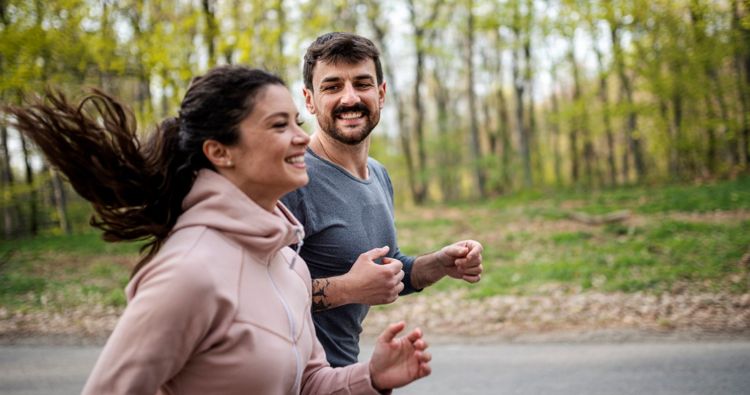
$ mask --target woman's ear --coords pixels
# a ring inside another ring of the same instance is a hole
[[[234,164],[231,153],[225,145],[215,140],[207,139],[203,144],[203,152],[207,159],[213,164],[215,168],[230,168],[234,167]]]

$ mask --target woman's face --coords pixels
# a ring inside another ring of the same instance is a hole
[[[220,169],[222,173],[257,203],[271,212],[278,201],[285,194],[305,185],[308,181],[304,157],[305,149],[310,140],[298,121],[299,113],[287,88],[281,85],[270,84],[255,99],[254,109],[239,125],[239,140],[237,144],[226,147],[233,166]]]

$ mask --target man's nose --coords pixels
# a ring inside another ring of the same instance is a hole
[[[351,105],[359,102],[360,98],[356,91],[351,83],[345,83],[343,90],[341,100],[340,100],[342,105]]]

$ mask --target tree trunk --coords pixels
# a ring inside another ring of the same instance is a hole
[[[520,23],[521,18],[520,13],[520,6],[517,5],[514,14],[514,21],[512,29],[514,33],[515,41],[515,47],[513,51],[513,59],[512,70],[516,100],[516,127],[518,135],[523,166],[524,185],[528,187],[532,185],[532,180],[529,142],[524,120],[524,80],[521,74],[521,68],[520,64],[521,60],[522,42]]]
[[[683,95],[681,84],[679,81],[682,66],[678,63],[672,65],[672,69],[677,77],[672,92],[672,110],[673,114],[672,118],[674,134],[674,139],[673,144],[675,148],[675,153],[674,172],[672,175],[674,178],[679,179],[683,176],[683,167],[680,159],[685,154],[682,149],[683,143],[683,99],[682,95]]]
[[[414,130],[416,134],[417,156],[416,171],[417,169],[417,182],[415,199],[417,204],[421,204],[425,202],[427,195],[426,181],[428,176],[426,170],[426,155],[424,131],[424,110],[422,104],[423,97],[420,93],[423,80],[423,72],[424,54],[422,50],[417,49],[417,59],[415,73],[415,81],[413,93],[414,121]],[[421,33],[415,35],[415,40],[421,42],[422,38]],[[421,44],[417,42],[418,48],[422,45]]]
[[[562,139],[560,116],[559,101],[557,87],[557,65],[553,63],[550,71],[551,79],[552,79],[551,84],[552,90],[550,94],[551,106],[551,113],[548,123],[551,129],[550,136],[553,158],[553,170],[554,172],[556,185],[559,187],[563,185],[562,166],[562,161],[560,149],[560,143]]]
[[[721,117],[724,131],[724,135],[726,135],[727,149],[732,165],[736,166],[740,165],[742,155],[737,134],[732,130],[729,112],[724,95],[722,84],[715,66],[709,57],[703,56],[701,61],[705,75],[712,86],[704,88],[705,95],[704,100],[709,110],[713,105],[709,93],[709,89],[715,92],[716,101],[719,107],[719,112]],[[693,31],[698,48],[702,51],[711,51],[708,46],[713,44],[707,42],[707,36],[705,22],[704,11],[701,4],[693,0],[689,7]],[[713,129],[713,116],[708,121],[709,123],[708,128]]]
[[[552,125],[551,136],[553,155],[553,162],[556,185],[561,187],[563,183],[562,170],[562,162],[559,142],[560,142],[561,133],[560,128],[560,119],[559,102],[557,92],[553,91],[551,95],[552,109],[552,116],[553,120],[549,123]]]
[[[67,235],[71,235],[72,231],[71,225],[68,217],[67,206],[67,197],[66,195],[63,181],[58,172],[50,167],[49,171],[51,178],[51,182],[60,229]]]
[[[610,24],[611,40],[616,68],[617,70],[621,88],[620,93],[620,103],[624,103],[626,107],[627,119],[624,136],[628,144],[629,152],[632,154],[638,181],[643,180],[647,174],[645,163],[642,151],[642,135],[636,135],[637,131],[637,114],[633,97],[631,82],[626,73],[622,50],[618,36],[619,32],[616,22],[610,19]],[[627,154],[623,164],[626,180],[629,169]]]
[[[740,135],[742,139],[740,146],[741,152],[742,165],[746,170],[750,165],[750,57],[750,29],[743,26],[741,22],[740,7],[738,0],[732,0],[732,31],[736,32],[739,39],[735,40],[733,61],[735,72],[735,83],[737,87],[737,94],[738,98],[741,130]],[[743,55],[747,60],[745,74],[743,80]],[[750,9],[750,4],[746,6]]]
[[[424,203],[427,197],[427,181],[428,177],[426,169],[426,153],[424,131],[424,110],[422,104],[423,96],[421,93],[423,83],[424,63],[425,32],[424,28],[417,20],[417,14],[414,3],[410,0],[409,2],[410,20],[414,29],[413,43],[415,48],[415,54],[416,58],[415,67],[415,80],[413,88],[412,101],[414,113],[413,118],[417,149],[416,174],[415,199],[415,203],[420,204]]]
[[[102,90],[111,94],[116,95],[115,88],[115,82],[111,71],[106,68],[103,65],[97,68],[99,79],[99,83]],[[110,18],[110,5],[106,2],[103,1],[101,5],[102,11],[100,22],[101,24],[100,35],[110,38],[112,32]]]
[[[508,106],[503,89],[503,85],[501,82],[496,90],[497,108],[497,115],[498,121],[496,133],[500,142],[494,154],[498,155],[502,167],[501,171],[502,189],[498,193],[511,188],[510,160],[511,158],[510,123],[510,118],[508,110]],[[501,45],[502,39],[499,28],[494,29],[496,64],[495,76],[498,81],[503,81],[503,70],[504,70]]]
[[[533,185],[533,173],[531,170],[531,163],[535,162],[537,166],[537,174],[543,175],[542,166],[542,158],[539,152],[539,144],[537,140],[537,132],[533,77],[532,45],[531,40],[532,35],[534,12],[534,2],[531,0],[527,0],[526,5],[527,13],[525,17],[525,37],[523,46],[525,67],[524,76],[524,84],[526,88],[526,95],[528,99],[527,123],[528,127],[526,130],[527,135],[529,155],[528,161],[531,175],[527,186]],[[531,157],[533,151],[535,159]]]
[[[477,191],[480,197],[485,198],[485,192],[486,177],[483,168],[477,117],[476,96],[474,89],[474,67],[473,63],[474,45],[474,27],[473,0],[469,0],[467,7],[468,12],[467,35],[467,53],[466,57],[467,79],[467,90],[469,101],[469,107],[471,146],[471,151],[474,162],[474,167]]]
[[[715,174],[717,170],[717,142],[716,133],[713,124],[716,118],[712,103],[706,89],[704,96],[704,102],[706,107],[707,125],[707,133],[706,162],[706,166],[710,174]]]
[[[284,0],[278,0],[276,4],[276,10],[278,17],[278,27],[279,31],[277,40],[279,65],[278,67],[278,71],[283,78],[287,81],[287,66],[284,55],[285,40],[284,40],[287,29],[286,13],[284,7]]]
[[[588,128],[588,114],[586,110],[586,106],[584,102],[579,70],[575,56],[573,35],[570,36],[570,48],[568,55],[572,70],[574,87],[573,98],[575,111],[574,112],[574,118],[571,136],[571,144],[578,144],[576,136],[579,134],[583,141],[583,147],[584,167],[587,185],[592,186],[594,182],[594,150],[590,132]],[[577,150],[577,146],[573,145],[573,149]]]
[[[617,170],[614,137],[609,105],[608,82],[609,75],[604,64],[603,55],[598,45],[594,44],[594,49],[599,69],[599,90],[598,94],[602,107],[602,115],[605,132],[605,136],[607,145],[607,160],[609,180],[609,186],[617,186]],[[597,41],[595,36],[594,42]]]
[[[142,0],[138,0],[134,9],[130,17],[130,22],[133,29],[136,46],[135,60],[138,80],[136,98],[137,108],[141,119],[148,119],[152,112],[149,70],[146,69],[144,59],[143,49],[139,44],[143,38],[144,34],[141,28],[142,21],[140,19],[144,13],[143,11],[144,5]],[[150,22],[147,26],[153,26]]]
[[[14,183],[14,177],[11,166],[10,153],[8,147],[8,131],[4,122],[0,121],[0,141],[2,152],[2,166],[0,166],[1,173],[0,174],[3,188],[11,189]],[[2,205],[3,211],[3,227],[5,239],[8,239],[17,233],[18,219],[18,213],[14,203],[13,193],[9,193],[4,195],[12,197],[8,201],[4,201]]]
[[[384,71],[385,75],[390,87],[389,94],[395,104],[397,115],[397,121],[399,133],[399,138],[407,169],[407,178],[409,185],[411,196],[415,203],[418,198],[418,191],[416,185],[415,168],[411,145],[410,129],[407,120],[404,102],[401,98],[396,88],[396,81],[391,60],[387,52],[387,47],[385,44],[385,30],[377,21],[382,17],[379,6],[379,2],[375,1],[368,1],[368,20],[374,32],[374,40],[382,51],[380,58]]]
[[[207,46],[208,64],[209,69],[216,64],[216,54],[215,41],[218,34],[218,31],[215,14],[216,5],[215,1],[209,0],[202,0],[201,3],[206,28],[204,34],[204,39]]]
[[[442,83],[443,80],[438,72],[439,66],[433,70],[433,76],[435,91],[434,95],[436,104],[438,137],[440,150],[436,154],[438,161],[438,173],[441,192],[443,199],[447,201],[451,201],[458,198],[457,188],[458,182],[456,175],[459,160],[454,153],[457,147],[450,135],[451,131],[455,130],[450,123],[449,110],[449,105],[451,92]]]
[[[37,191],[33,184],[34,184],[34,176],[33,169],[31,165],[31,156],[26,139],[23,134],[20,134],[20,138],[25,169],[25,175],[26,183],[29,187],[29,196],[28,200],[29,208],[29,230],[32,236],[36,236],[38,233],[39,224],[37,200]]]
[[[668,152],[667,156],[669,176],[676,180],[678,173],[678,142],[677,133],[675,129],[675,123],[670,118],[669,104],[661,95],[658,99],[659,103],[659,111],[664,124],[667,129],[668,141]],[[712,144],[709,144],[709,157],[712,152]]]

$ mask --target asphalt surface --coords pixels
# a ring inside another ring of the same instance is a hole
[[[433,356],[432,375],[395,392],[399,394],[572,394],[580,395],[593,394],[643,394],[666,395],[750,394],[750,341],[727,341],[723,342],[694,342],[599,344],[573,344],[551,343],[527,344],[439,344],[430,347]],[[96,346],[27,345],[0,345],[0,395],[58,395],[79,393],[101,350]],[[363,357],[367,358],[372,349],[368,346],[363,349]]]

